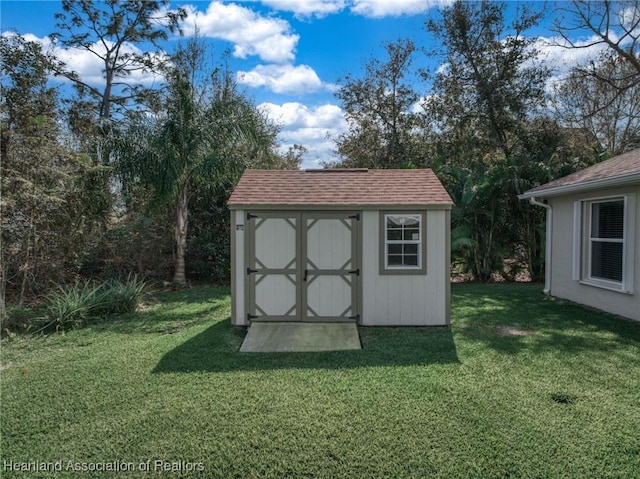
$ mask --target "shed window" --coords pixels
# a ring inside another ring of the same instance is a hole
[[[385,216],[385,268],[390,269],[417,269],[421,267],[422,242],[422,219],[421,215],[402,215],[390,214]]]
[[[576,210],[575,220],[579,226],[576,231],[582,231],[582,238],[574,237],[574,247],[578,253],[574,255],[574,279],[578,279],[582,282],[591,285],[624,292],[632,292],[634,280],[633,275],[635,253],[633,240],[627,236],[635,229],[635,195],[629,194],[622,196],[580,201],[576,203]]]

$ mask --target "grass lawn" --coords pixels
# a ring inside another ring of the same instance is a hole
[[[149,463],[148,477],[290,478],[554,478],[640,478],[640,325],[544,297],[539,285],[453,285],[452,328],[360,328],[364,350],[332,353],[244,354],[237,352],[245,332],[230,327],[229,290],[204,288],[154,295],[154,303],[136,314],[62,334],[1,341],[1,477],[139,477]],[[40,472],[8,471],[7,463],[35,462]],[[117,468],[120,472],[91,472],[93,468]]]

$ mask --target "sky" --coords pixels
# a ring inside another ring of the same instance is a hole
[[[438,14],[439,7],[449,4],[452,0],[321,0],[187,1],[171,1],[169,8],[183,7],[190,13],[182,26],[184,37],[173,36],[161,46],[168,52],[173,51],[179,42],[192,35],[197,27],[200,35],[206,39],[213,55],[219,58],[226,49],[231,53],[229,63],[242,89],[269,118],[280,125],[279,143],[282,152],[295,143],[307,148],[301,168],[318,168],[324,162],[336,159],[334,139],[347,130],[344,112],[335,94],[346,75],[361,76],[368,61],[373,58],[384,59],[384,44],[408,37],[420,48],[434,48],[433,38],[426,31],[424,22]],[[0,0],[0,25],[3,36],[13,31],[46,44],[50,33],[55,31],[54,13],[62,11],[59,0]],[[547,18],[530,34],[538,39],[546,62],[553,67],[555,76],[564,74],[569,67],[593,52],[588,50],[570,50],[549,46],[554,35],[549,28],[557,2],[530,2],[526,4],[549,13]],[[102,83],[100,64],[87,52],[57,49],[59,56],[87,82],[97,85]],[[437,61],[417,53],[413,65],[438,68]],[[507,17],[518,7],[518,1],[507,2]],[[149,84],[159,79],[141,75],[139,82]],[[427,85],[416,85],[420,94],[427,95]]]

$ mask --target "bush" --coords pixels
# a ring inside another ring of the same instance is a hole
[[[40,324],[46,317],[46,312],[43,307],[33,306],[16,305],[7,308],[5,316],[0,323],[0,338],[10,337],[15,333],[20,334],[24,334],[28,333]]]
[[[47,310],[48,322],[38,331],[49,330],[58,331],[80,326],[92,320],[108,317],[113,315],[134,312],[146,287],[146,283],[135,276],[129,276],[125,282],[114,280],[109,280],[96,285],[87,280],[84,284],[77,282],[72,286],[59,286],[49,294],[47,301]]]
[[[83,285],[78,280],[74,285],[66,287],[59,285],[49,295],[47,302],[47,315],[50,321],[40,330],[47,329],[53,329],[57,331],[79,326],[87,320],[91,313],[91,309],[96,306],[100,291],[101,286],[95,287],[87,280]]]
[[[136,276],[130,275],[125,282],[113,279],[107,280],[100,286],[101,290],[98,300],[92,311],[92,316],[107,316],[135,312],[137,307],[146,287],[146,282],[141,280]]]

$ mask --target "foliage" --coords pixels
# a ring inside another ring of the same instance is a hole
[[[420,98],[410,83],[412,57],[417,49],[411,40],[398,40],[397,42],[386,44],[387,60],[370,59],[365,68],[365,74],[361,79],[348,74],[336,95],[343,105],[349,130],[336,139],[337,149],[343,160],[338,165],[349,167],[386,168],[396,168],[413,164],[420,164],[422,160],[419,147],[420,139],[415,137],[415,131],[422,128],[421,116],[412,109]]]
[[[99,304],[101,293],[101,287],[95,287],[89,280],[83,283],[77,282],[73,285],[67,287],[59,286],[50,293],[47,302],[48,319],[49,323],[44,327],[58,331],[80,326],[92,316],[92,312]]]
[[[537,24],[541,16],[520,5],[512,23],[508,25],[504,17],[505,5],[494,2],[458,2],[443,9],[441,20],[429,20],[426,27],[440,42],[445,63],[434,75],[425,71],[425,76],[433,77],[433,93],[424,104],[425,112],[437,133],[432,139],[438,160],[434,164],[456,205],[452,218],[455,246],[452,250],[456,262],[476,280],[489,281],[497,275],[513,276],[504,267],[507,258],[526,265],[534,280],[540,280],[543,274],[544,213],[536,208],[518,201],[517,195],[555,177],[551,164],[557,149],[564,145],[557,123],[545,117],[541,110],[546,100],[544,90],[549,71],[539,64],[538,53],[531,38],[525,37],[525,32]]]
[[[118,169],[125,187],[140,185],[151,192],[152,205],[162,208],[168,207],[176,213],[173,227],[175,251],[174,283],[186,283],[185,264],[189,219],[189,204],[194,195],[203,195],[213,199],[234,182],[248,162],[247,158],[268,159],[275,157],[272,151],[277,131],[271,127],[246,97],[239,92],[230,72],[225,69],[217,69],[210,75],[206,65],[205,46],[197,37],[179,49],[174,56],[173,67],[167,74],[169,81],[163,110],[155,116],[140,114],[132,116],[123,137],[115,139]]]
[[[177,32],[179,22],[186,17],[186,11],[181,7],[169,11],[169,0],[147,1],[130,1],[108,0],[103,2],[62,0],[61,11],[55,14],[56,31],[49,36],[57,45],[84,51],[99,61],[102,66],[103,83],[97,85],[81,78],[77,72],[61,68],[55,72],[69,79],[76,89],[76,96],[67,100],[66,116],[72,141],[75,147],[89,158],[95,168],[83,176],[83,190],[89,197],[87,204],[91,206],[93,215],[101,219],[101,240],[109,229],[109,218],[113,211],[116,199],[113,193],[112,157],[105,138],[117,129],[117,122],[129,108],[139,109],[142,103],[152,103],[157,95],[157,89],[144,87],[142,79],[159,77],[161,67],[169,59],[159,46],[159,41],[168,39],[167,32]],[[137,46],[147,43],[155,47],[155,51],[142,52]]]
[[[606,55],[609,59],[616,57],[621,63],[625,65],[623,77],[617,77],[618,81],[623,80],[621,85],[616,85],[616,80],[609,86],[613,89],[632,83],[640,83],[640,0],[615,1],[605,0],[572,0],[561,4],[553,27],[562,40],[559,45],[566,48],[583,49],[602,45],[606,50]],[[578,68],[579,72],[605,82],[611,79],[608,72],[600,70],[599,62],[592,61]],[[573,32],[580,32],[580,38],[584,37],[584,31],[592,34],[587,41],[576,41],[573,36]]]
[[[190,231],[189,254],[186,259],[186,270],[191,278],[202,281],[210,281],[220,284],[228,284],[230,280],[231,265],[230,260],[230,213],[223,200],[222,204],[207,205],[194,201],[191,213],[193,221]]]
[[[148,284],[134,275],[129,275],[126,281],[122,281],[114,279],[107,280],[100,285],[100,292],[99,297],[91,311],[94,316],[101,317],[135,312],[141,298],[145,292]]]
[[[640,146],[640,117],[638,99],[640,92],[640,1],[595,1],[573,0],[561,5],[553,27],[560,37],[556,44],[565,48],[578,49],[594,48],[598,52],[573,68],[569,75],[556,89],[556,105],[559,116],[572,128],[582,128],[590,134],[600,150],[614,155]],[[577,42],[573,37],[575,32],[588,32],[592,34],[586,41]]]
[[[79,274],[84,277],[113,278],[125,277],[130,272],[158,281],[168,280],[172,261],[172,236],[166,225],[173,220],[164,212],[147,212],[147,214],[137,213],[136,208],[113,217],[103,239],[87,252],[87,257],[80,267]]]
[[[237,352],[243,333],[230,326],[229,288],[197,288],[155,293],[155,304],[122,320],[99,323],[61,335],[16,337],[1,344],[2,404],[0,421],[3,459],[14,464],[37,456],[38,461],[107,462],[116,459],[123,463],[160,460],[202,463],[204,472],[181,470],[180,477],[305,477],[326,478],[377,477],[409,478],[586,477],[610,478],[635,477],[638,469],[640,381],[640,325],[543,296],[540,285],[464,285],[452,285],[452,324],[450,328],[360,328],[364,350],[320,353],[248,354]],[[104,477],[137,477],[141,473],[122,471]],[[151,471],[147,477],[166,477],[166,471]],[[61,472],[60,477],[78,477],[78,472]]]
[[[101,121],[112,119],[112,105],[122,108],[150,93],[150,91],[127,81],[133,73],[148,73],[157,72],[160,65],[168,59],[161,53],[140,53],[130,46],[147,42],[158,48],[158,41],[167,39],[167,30],[173,32],[177,30],[179,21],[186,17],[186,12],[182,7],[174,11],[168,10],[169,0],[149,1],[130,1],[108,0],[98,3],[88,0],[62,0],[62,12],[55,14],[57,32],[50,36],[63,46],[85,50],[99,59],[103,67],[104,87],[96,87],[82,81],[76,73],[61,72],[75,84],[81,97],[87,92],[97,106],[97,118]]]
[[[504,17],[505,5],[499,2],[466,2],[458,1],[442,10],[442,21],[429,20],[427,28],[441,44],[444,51],[445,67],[437,71],[434,78],[433,93],[424,105],[438,130],[451,139],[457,161],[473,161],[487,153],[498,149],[503,158],[508,158],[516,147],[520,136],[530,118],[544,103],[544,90],[549,71],[539,63],[537,50],[533,44],[534,40],[523,35],[527,30],[537,25],[541,17],[541,13],[531,13],[522,3],[518,7],[518,12],[509,26]]]
[[[11,307],[42,298],[51,283],[71,284],[82,279],[124,278],[129,271],[156,279],[183,282],[189,277],[220,283],[229,280],[229,219],[226,201],[243,168],[297,168],[305,148],[297,144],[283,155],[274,152],[278,127],[262,115],[237,85],[224,57],[214,65],[201,38],[182,46],[171,58],[158,46],[184,19],[185,9],[168,10],[168,1],[64,1],[57,16],[54,40],[59,46],[83,49],[103,62],[103,85],[86,84],[53,53],[15,33],[0,36],[2,84],[0,90],[1,219],[0,320],[6,330],[5,294]],[[638,2],[572,1],[559,5],[556,28],[566,48],[585,47],[571,41],[576,31],[599,33],[588,40],[603,51],[557,81],[555,91],[548,90],[549,71],[541,65],[536,41],[526,33],[536,26],[541,15],[518,3],[513,21],[509,23],[503,2],[455,2],[443,8],[440,16],[431,14],[425,26],[442,46],[431,54],[441,60],[437,70],[426,72],[413,68],[422,49],[417,40],[398,39],[385,45],[386,57],[368,60],[361,75],[347,73],[337,94],[350,129],[335,141],[342,162],[328,166],[391,168],[433,167],[457,204],[453,212],[452,253],[457,269],[479,280],[514,276],[513,267],[526,267],[535,281],[544,276],[544,211],[517,200],[518,193],[640,144],[639,113],[638,25],[640,8]],[[55,76],[70,79],[77,89],[73,98],[63,98]],[[153,75],[167,86],[149,91],[137,79]],[[156,45],[155,53],[139,53],[149,45]]]
[[[614,155],[640,147],[640,74],[634,72],[629,63],[619,58],[607,55],[602,59],[591,61],[590,71],[586,71],[584,67],[577,67],[561,82],[557,85],[554,97],[554,106],[559,119],[568,127],[583,130],[590,136],[590,141],[601,151]]]
[[[50,292],[46,302],[48,322],[37,331],[52,330],[59,331],[81,326],[91,320],[127,313],[134,313],[147,286],[146,282],[134,275],[130,275],[125,282],[113,279],[97,284],[90,281],[78,282],[70,286],[59,286]]]
[[[37,43],[27,41],[19,35],[3,35],[0,39],[2,58],[2,83],[0,105],[2,120],[1,130],[2,166],[1,184],[2,194],[2,294],[6,290],[17,303],[21,303],[29,296],[41,294],[50,280],[66,280],[76,272],[86,250],[85,245],[91,243],[93,230],[99,218],[94,214],[92,196],[86,188],[85,177],[95,170],[88,162],[85,156],[70,150],[60,143],[61,129],[58,121],[59,109],[59,93],[57,87],[48,85],[48,77],[61,65]]]

